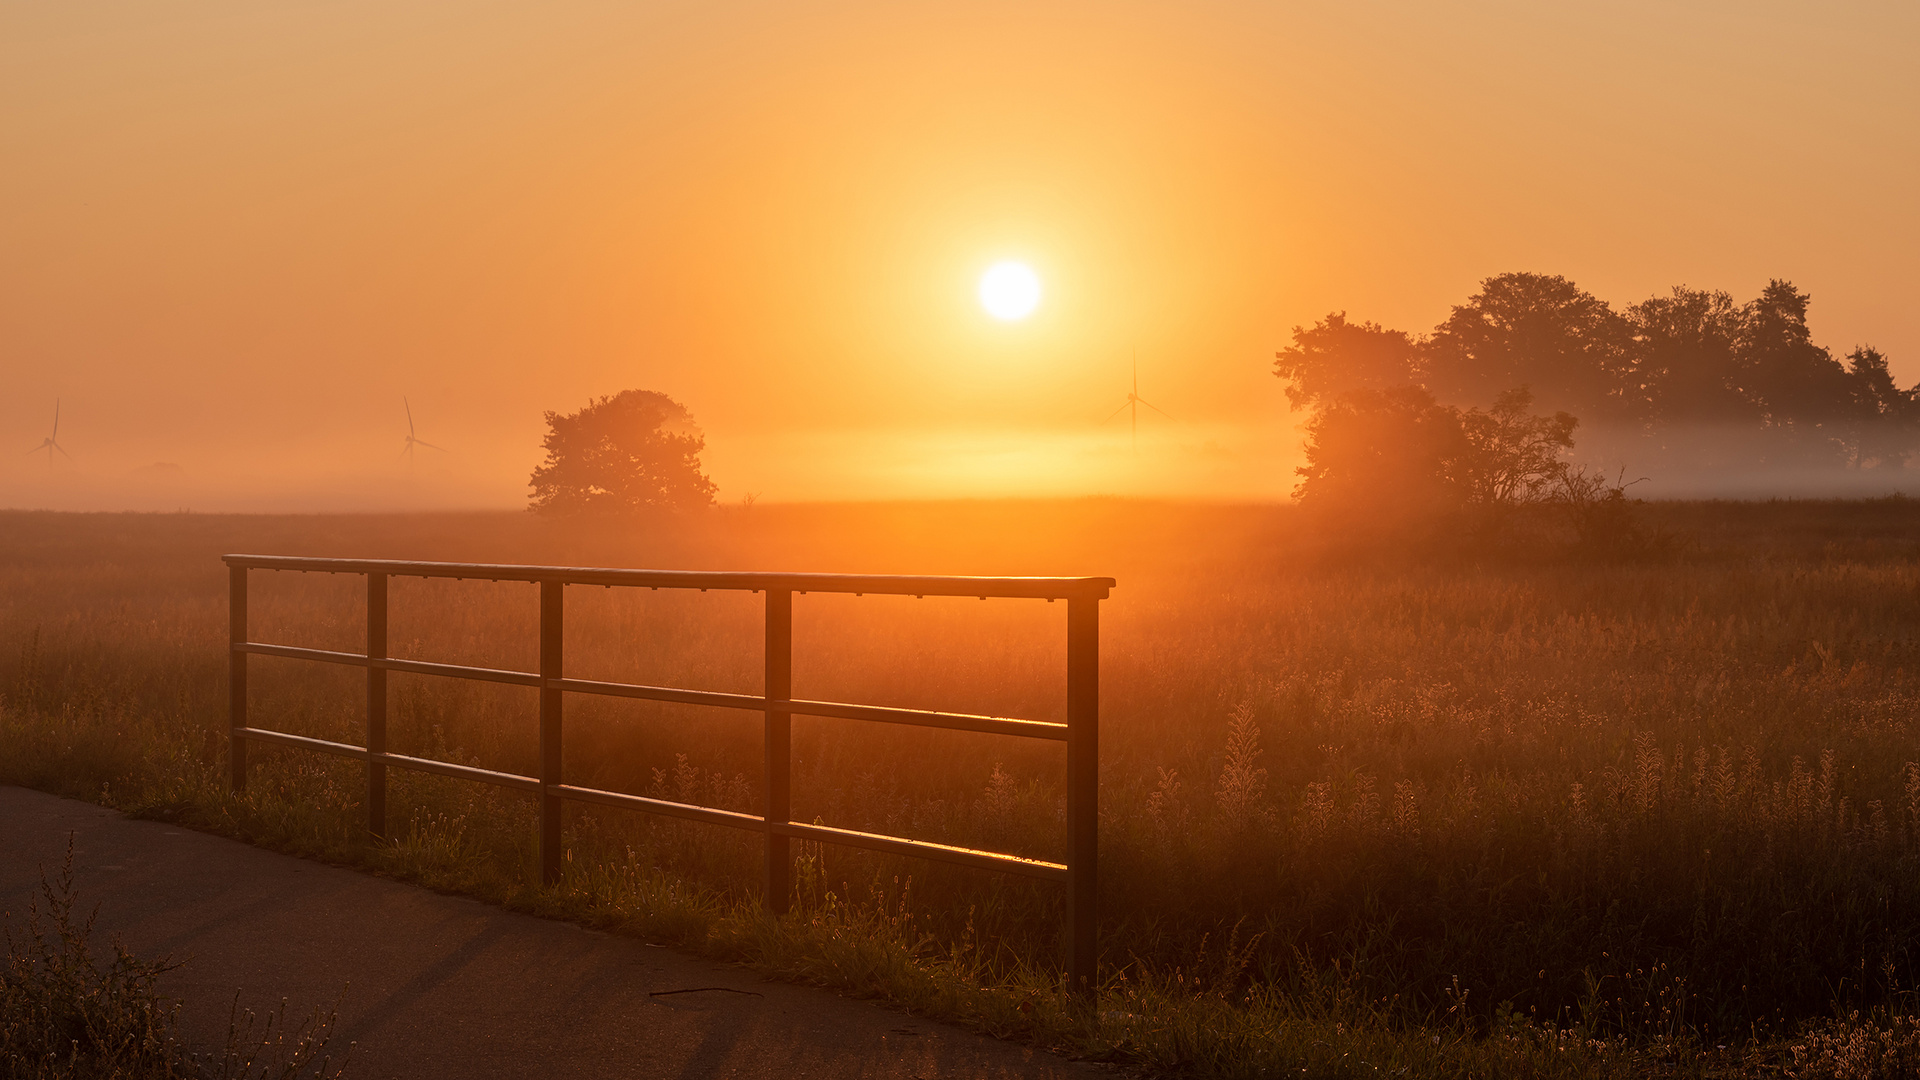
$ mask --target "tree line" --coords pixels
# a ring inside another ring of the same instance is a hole
[[[1757,298],[1739,304],[1726,292],[1680,287],[1620,311],[1561,276],[1511,272],[1489,278],[1428,335],[1418,336],[1334,312],[1311,327],[1294,327],[1292,346],[1277,353],[1275,367],[1295,407],[1312,407],[1353,391],[1420,387],[1444,403],[1488,406],[1503,392],[1525,386],[1544,409],[1569,412],[1587,422],[1656,436],[1678,427],[1704,425],[1769,432],[1774,457],[1865,467],[1903,466],[1920,448],[1920,386],[1899,389],[1880,350],[1860,345],[1842,357],[1813,341],[1807,320],[1810,297],[1788,281],[1773,279]]]
[[[1496,526],[1520,506],[1557,506],[1586,538],[1617,534],[1626,524],[1626,480],[1573,465],[1574,431],[1585,421],[1609,433],[1610,450],[1647,462],[1768,468],[1787,466],[1903,467],[1920,449],[1920,387],[1898,388],[1881,351],[1860,345],[1842,359],[1813,341],[1807,322],[1809,297],[1785,280],[1773,280],[1755,299],[1738,304],[1728,293],[1680,287],[1620,311],[1561,276],[1513,273],[1490,277],[1428,335],[1418,336],[1334,312],[1311,327],[1295,326],[1292,346],[1277,352],[1274,367],[1295,410],[1308,410],[1306,458],[1295,494],[1302,504],[1360,524],[1466,522],[1477,528]]]

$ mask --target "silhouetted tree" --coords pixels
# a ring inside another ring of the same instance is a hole
[[[1459,508],[1462,499],[1451,470],[1467,449],[1457,409],[1439,404],[1423,387],[1403,386],[1394,389],[1355,389],[1323,401],[1306,427],[1306,465],[1295,469],[1301,480],[1294,493],[1302,505],[1346,525],[1374,524],[1386,530],[1434,520]]]
[[[1638,418],[1645,408],[1631,369],[1632,327],[1622,315],[1563,277],[1510,272],[1483,280],[1480,291],[1454,309],[1425,345],[1425,384],[1442,401],[1480,405],[1515,387],[1529,386],[1545,406],[1605,418]]]
[[[1920,386],[1905,390],[1899,390],[1890,372],[1888,359],[1876,349],[1869,346],[1859,346],[1848,354],[1847,372],[1852,389],[1854,410],[1858,415],[1868,418],[1881,418],[1912,421],[1920,410]]]
[[[547,460],[531,474],[531,510],[551,514],[625,514],[650,509],[685,510],[711,505],[716,487],[700,470],[699,454],[705,443],[686,408],[662,393],[628,389],[612,397],[602,396],[574,414],[544,413],[549,430],[543,442]]]
[[[1606,429],[1625,458],[1657,454],[1684,465],[1749,469],[1781,464],[1900,468],[1920,455],[1920,385],[1904,390],[1894,382],[1885,355],[1861,345],[1842,362],[1813,342],[1808,322],[1809,297],[1786,280],[1772,280],[1755,300],[1738,304],[1727,293],[1678,287],[1619,313],[1563,277],[1510,272],[1489,278],[1426,339],[1334,312],[1310,328],[1294,326],[1292,346],[1276,353],[1275,374],[1285,380],[1292,408],[1316,411],[1308,426],[1310,457],[1298,495],[1307,503],[1336,501],[1335,492],[1371,491],[1365,499],[1399,499],[1393,483],[1360,480],[1372,471],[1398,476],[1409,492],[1429,490],[1434,467],[1424,456],[1441,407],[1487,406],[1457,413],[1468,446],[1511,449],[1514,439],[1535,439],[1536,465],[1569,450],[1576,412]],[[1502,505],[1501,481],[1458,456],[1445,469],[1450,495],[1468,505]],[[1623,514],[1624,500],[1592,473],[1580,505]],[[1426,433],[1405,446],[1363,448],[1368,438],[1413,437],[1416,430]],[[1552,415],[1533,416],[1515,388],[1529,388]],[[1547,487],[1564,480],[1525,464],[1514,466]],[[1522,503],[1539,497],[1538,487],[1517,497]],[[1412,506],[1436,501],[1408,493]]]
[[[1451,470],[1467,505],[1496,510],[1547,500],[1569,469],[1562,455],[1574,447],[1572,435],[1579,421],[1564,410],[1548,416],[1534,416],[1528,411],[1533,399],[1529,390],[1523,386],[1500,394],[1488,411],[1472,410],[1459,414],[1465,450]]]
[[[1306,465],[1296,470],[1301,480],[1294,494],[1309,510],[1340,525],[1393,533],[1431,524],[1459,508],[1459,491],[1449,470],[1466,450],[1458,410],[1439,404],[1425,388],[1417,385],[1421,344],[1405,333],[1373,323],[1350,323],[1343,312],[1334,312],[1310,328],[1294,326],[1292,346],[1275,354],[1275,375],[1286,381],[1290,406],[1315,412],[1307,424]]]
[[[1810,297],[1786,281],[1775,279],[1747,307],[1741,344],[1742,364],[1751,372],[1752,388],[1768,421],[1775,426],[1817,424],[1845,419],[1852,410],[1853,394],[1845,369],[1826,349],[1813,344],[1806,318]]]
[[[1848,356],[1847,374],[1852,394],[1852,412],[1854,419],[1847,441],[1853,466],[1864,468],[1904,466],[1920,447],[1920,386],[1905,390],[1899,389],[1892,376],[1885,356],[1872,347],[1862,346],[1854,349]]]
[[[1652,420],[1666,422],[1757,422],[1762,410],[1750,387],[1750,373],[1742,347],[1745,330],[1745,312],[1728,293],[1675,287],[1669,296],[1652,298],[1627,310],[1633,333],[1634,368]]]
[[[1344,312],[1335,312],[1310,328],[1293,327],[1294,345],[1276,354],[1275,375],[1290,382],[1286,390],[1293,409],[1308,408],[1316,402],[1357,390],[1387,390],[1419,383],[1420,344],[1404,332],[1384,328],[1376,323],[1348,323]]]
[[[1569,468],[1562,455],[1572,448],[1577,419],[1563,411],[1545,417],[1530,414],[1531,396],[1525,387],[1501,393],[1490,410],[1463,410],[1440,404],[1423,388],[1405,386],[1388,390],[1358,389],[1324,401],[1307,427],[1307,465],[1296,470],[1303,479],[1295,491],[1303,506],[1316,509],[1344,524],[1396,531],[1410,525],[1462,524],[1478,532],[1498,527],[1509,510],[1554,499]]]

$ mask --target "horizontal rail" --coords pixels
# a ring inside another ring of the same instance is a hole
[[[229,648],[233,652],[298,659],[360,667],[370,667],[368,656],[362,654],[253,642],[234,642]]]
[[[370,659],[364,655],[326,650],[248,642],[233,645],[233,651],[386,670],[446,676],[578,693],[754,711],[776,708],[793,714],[840,718],[1063,741],[1067,738],[1067,724],[1046,721],[799,699],[785,701],[752,695],[578,679],[544,680],[536,673],[387,658]]]
[[[359,760],[391,765],[416,771],[484,782],[512,789],[538,793],[542,786],[537,778],[429,759],[390,753],[370,753],[365,747],[296,735],[265,729],[243,727],[232,729],[232,736],[252,741],[289,746]]]
[[[232,735],[254,741],[290,746],[358,760],[367,760],[370,754],[364,747],[296,735],[272,730],[248,727],[232,728]]]
[[[802,700],[793,700],[785,703],[789,712],[804,715],[841,718],[1064,741],[1067,737],[1068,725],[1056,722],[876,706]],[[776,708],[783,703],[776,701],[769,704]]]
[[[1066,865],[999,853],[827,826],[777,822],[771,829],[779,835],[845,845],[973,867],[1025,875],[1051,881],[1066,881]],[[643,811],[695,821],[755,831],[767,829],[765,820],[757,815],[571,785],[559,785],[554,792],[572,800]]]
[[[377,761],[413,770],[457,778],[473,780],[530,793],[540,793],[542,786],[537,777],[501,772],[429,759],[389,753],[377,755]]]
[[[537,673],[400,659],[382,658],[371,662],[371,666],[384,670],[453,677],[538,688],[543,681]]]
[[[1065,741],[1067,725],[1046,721],[798,699],[770,699],[760,696],[576,679],[552,680],[549,687],[570,692],[757,711],[771,708],[793,714],[842,718]]]
[[[764,819],[756,815],[572,785],[559,785],[554,789],[557,794],[573,800],[642,811],[707,823],[757,831],[764,831]]]
[[[370,659],[362,654],[251,642],[233,644],[233,651],[262,655],[308,660],[389,671],[396,671],[452,677],[538,688],[543,684],[537,673],[391,658]]]
[[[1067,865],[999,853],[833,827],[789,822],[774,825],[772,830],[781,835],[858,847],[978,868],[1018,874],[1050,881],[1065,882],[1069,879]]]
[[[746,710],[765,710],[768,700],[762,696],[634,684],[563,678],[550,681],[549,688],[577,693]]]
[[[685,571],[390,560],[343,559],[231,554],[222,557],[231,568],[282,570],[331,573],[374,573],[394,576],[706,590],[819,592],[892,595],[1067,599],[1106,599],[1116,580],[1104,577],[1008,577],[871,575],[767,572]]]
[[[772,830],[779,835],[832,843],[1063,882],[1069,869],[1062,864],[999,853],[829,826],[778,822]],[[261,729],[245,728],[234,733],[247,739],[302,748],[360,760],[369,759],[402,768],[484,782],[533,793],[543,790],[537,778],[392,753],[372,754],[362,747]],[[768,824],[758,815],[572,785],[557,785],[552,792],[571,800],[636,810],[753,831],[764,831]]]

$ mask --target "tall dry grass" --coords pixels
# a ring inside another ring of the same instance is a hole
[[[1915,745],[1920,505],[1872,502],[1650,506],[1655,525],[1687,541],[1654,559],[1590,563],[1546,552],[1352,558],[1302,532],[1286,509],[1114,503],[755,508],[616,534],[550,528],[518,515],[281,518],[8,514],[0,517],[0,777],[184,817],[300,850],[439,872],[438,882],[510,899],[533,866],[531,810],[519,796],[426,776],[395,780],[394,843],[371,856],[354,846],[362,781],[351,764],[265,751],[247,800],[223,799],[224,550],[615,565],[984,573],[1106,573],[1120,578],[1103,625],[1103,951],[1115,1000],[1153,1001],[1100,1021],[1112,1051],[1158,1061],[1255,1062],[1226,1032],[1258,1044],[1315,1001],[1327,1029],[1436,1026],[1559,1061],[1566,1045],[1706,1048],[1905,1000],[1920,937],[1920,751]],[[796,694],[1059,719],[1064,710],[1062,604],[804,596],[796,605]],[[1053,960],[1060,898],[1047,887],[832,848],[805,848],[799,917],[845,948],[783,953],[789,974],[846,984],[907,985],[887,964],[943,965],[969,986],[1032,986]],[[804,719],[796,724],[795,816],[1056,858],[1064,848],[1059,749],[986,737]],[[657,932],[708,925],[750,894],[758,872],[752,836],[577,807],[569,821],[574,891]],[[569,592],[569,674],[753,692],[760,667],[757,597],[574,589]],[[635,702],[569,700],[567,769],[573,781],[753,810],[759,775],[755,716]],[[532,668],[536,601],[526,585],[396,581],[390,637],[399,656]],[[393,675],[393,749],[532,772],[535,705],[530,691]],[[355,650],[363,633],[359,578],[256,574],[255,639]],[[352,671],[256,659],[254,716],[279,729],[358,741],[361,689]],[[1033,1020],[1015,996],[953,1009],[1013,1030]],[[1220,1003],[1187,1037],[1167,1018],[1172,1000]]]

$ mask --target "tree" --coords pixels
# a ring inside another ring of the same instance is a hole
[[[1438,404],[1430,393],[1419,387],[1403,386],[1387,390],[1365,389],[1350,391],[1323,403],[1306,427],[1305,465],[1295,470],[1303,478],[1294,493],[1303,505],[1347,512],[1383,511],[1406,512],[1421,516],[1451,508],[1457,498],[1449,468],[1465,449],[1458,410]]]
[[[1654,420],[1664,422],[1755,422],[1761,409],[1751,389],[1751,373],[1741,349],[1746,312],[1725,292],[1676,287],[1668,297],[1654,297],[1627,310],[1633,334],[1634,366]]]
[[[651,509],[684,510],[711,505],[716,487],[700,470],[699,455],[705,443],[686,408],[662,393],[628,389],[612,397],[602,396],[574,414],[544,413],[549,430],[543,442],[547,460],[532,473],[530,509],[540,513],[618,515]]]
[[[1275,375],[1290,382],[1286,392],[1294,410],[1311,407],[1314,403],[1356,390],[1386,390],[1418,383],[1420,344],[1404,332],[1385,328],[1376,323],[1349,323],[1344,312],[1334,312],[1311,328],[1293,327],[1294,345],[1276,354]]]
[[[1860,346],[1848,355],[1847,376],[1852,395],[1851,408],[1854,420],[1846,441],[1852,465],[1862,468],[1883,467],[1903,467],[1915,452],[1920,433],[1920,386],[1904,390],[1899,389],[1892,376],[1886,357],[1871,346]]]
[[[1847,372],[1851,389],[1853,412],[1864,419],[1884,419],[1910,423],[1920,419],[1920,385],[1906,390],[1900,390],[1892,377],[1887,357],[1871,346],[1859,346],[1848,354]]]
[[[1547,416],[1530,415],[1531,393],[1525,386],[1502,393],[1488,411],[1470,410],[1459,415],[1466,449],[1451,470],[1467,505],[1497,511],[1523,504],[1547,501],[1569,469],[1562,455],[1573,448],[1578,419],[1563,411]]]
[[[1326,516],[1337,525],[1389,534],[1453,524],[1480,532],[1497,531],[1516,508],[1555,502],[1570,471],[1562,455],[1572,448],[1577,419],[1564,411],[1541,417],[1530,413],[1531,394],[1524,386],[1500,394],[1489,410],[1463,410],[1440,404],[1424,388],[1405,386],[1389,390],[1360,389],[1324,401],[1307,426],[1306,465],[1295,470],[1303,478],[1295,493],[1302,505]]]
[[[1623,316],[1564,277],[1510,272],[1483,280],[1480,292],[1455,308],[1426,343],[1426,385],[1442,400],[1464,404],[1484,404],[1513,387],[1530,386],[1545,406],[1606,418],[1639,418],[1645,411],[1632,371],[1632,328]]]
[[[1827,349],[1813,344],[1806,318],[1811,296],[1797,290],[1790,282],[1775,279],[1746,308],[1741,347],[1743,364],[1751,373],[1753,389],[1770,426],[1809,426],[1846,418],[1853,401],[1846,371]]]

